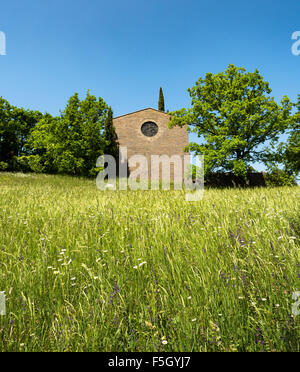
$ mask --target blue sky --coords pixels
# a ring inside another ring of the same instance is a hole
[[[82,98],[88,89],[96,96],[101,96],[112,107],[116,116],[148,107],[157,108],[159,86],[163,87],[166,106],[170,111],[189,106],[190,102],[187,88],[192,87],[198,78],[208,72],[216,73],[225,70],[229,63],[244,67],[251,72],[257,67],[273,90],[272,95],[279,101],[283,95],[288,95],[294,102],[300,91],[300,56],[294,56],[291,52],[293,31],[300,30],[300,2],[295,0],[285,2],[277,0],[228,1],[166,0],[62,0],[9,0],[0,4],[0,31],[5,32],[7,40],[7,54],[0,57],[0,94],[12,104],[57,115],[73,92],[78,92]]]

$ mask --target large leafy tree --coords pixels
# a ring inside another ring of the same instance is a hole
[[[270,97],[271,90],[268,83],[263,78],[258,71],[248,72],[243,68],[239,68],[233,65],[229,65],[226,71],[217,74],[207,73],[205,77],[199,79],[194,87],[188,90],[192,100],[190,109],[182,109],[172,113],[173,117],[170,123],[171,127],[176,125],[183,126],[187,124],[191,132],[195,132],[200,139],[199,143],[191,143],[188,149],[198,154],[205,154],[205,174],[217,170],[224,171],[230,171],[239,176],[246,176],[250,163],[259,160],[261,155],[258,147],[265,142],[276,138],[287,129],[290,123],[290,113],[292,105],[288,97],[284,96],[280,105],[275,102],[274,98]]]
[[[28,158],[30,166],[33,171],[42,172],[60,173],[84,176],[93,175],[95,172],[95,166],[97,158],[103,154],[106,143],[104,136],[104,125],[107,115],[108,106],[102,98],[97,99],[88,92],[85,99],[81,101],[76,93],[70,98],[65,109],[61,113],[59,117],[53,117],[48,114],[39,122],[32,132],[29,141],[29,146],[34,150]]]
[[[40,112],[27,110],[10,105],[8,101],[0,97],[0,161],[2,165],[6,167],[7,170],[18,170],[18,159],[22,156],[28,154],[30,151],[26,144],[32,130],[43,115]]]

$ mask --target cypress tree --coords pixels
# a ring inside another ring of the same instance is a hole
[[[164,97],[163,92],[161,86],[160,88],[159,95],[158,110],[164,112],[165,112],[165,108]]]
[[[105,154],[114,156],[117,160],[119,148],[118,150],[117,136],[113,124],[113,112],[111,108],[108,109],[108,114],[105,123],[105,139],[107,143],[105,150]]]

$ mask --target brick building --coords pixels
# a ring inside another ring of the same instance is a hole
[[[188,133],[186,128],[176,127],[170,129],[168,126],[170,119],[170,115],[166,113],[151,108],[147,108],[142,110],[131,113],[114,118],[113,122],[118,139],[119,147],[127,147],[127,163],[130,175],[139,168],[141,178],[145,179],[149,179],[151,174],[159,174],[159,179],[163,179],[162,165],[154,172],[155,165],[152,155],[161,156],[165,155],[171,159],[181,159],[182,164],[182,168],[175,166],[170,160],[170,176],[171,180],[178,180],[182,181],[184,175],[185,167],[183,159],[188,153],[184,152],[184,147],[188,145]],[[147,160],[147,164],[138,162],[137,161],[136,155],[141,155],[145,156]]]

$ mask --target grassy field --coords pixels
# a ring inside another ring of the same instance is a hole
[[[186,203],[183,191],[98,191],[94,181],[67,177],[0,173],[0,291],[5,291],[7,314],[0,317],[0,351],[300,351],[300,316],[292,315],[292,293],[300,289],[300,238],[299,187],[288,188],[233,190],[206,190],[202,201]]]

